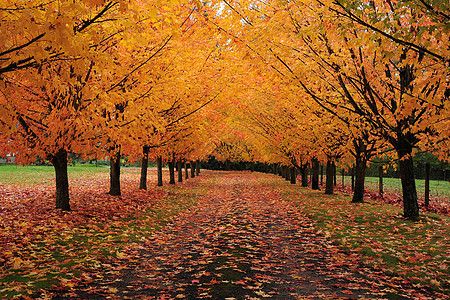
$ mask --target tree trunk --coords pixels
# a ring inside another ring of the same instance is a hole
[[[404,133],[403,125],[397,128],[397,137],[392,143],[397,153],[399,161],[399,166],[402,186],[403,200],[404,217],[411,220],[417,220],[419,217],[419,210],[413,163],[412,152],[414,146],[419,140],[417,136],[409,132]],[[400,96],[401,98],[406,91],[411,91],[412,87],[411,83],[414,81],[414,66],[407,64],[399,68],[400,80]],[[408,120],[411,116],[410,116],[404,120]],[[408,122],[408,126],[413,125]]]
[[[157,182],[157,186],[163,186],[162,169],[162,158],[163,157],[159,156],[157,158],[157,176],[158,180]]]
[[[342,181],[342,187],[345,187],[345,171],[342,167],[341,171]]]
[[[290,183],[292,184],[296,184],[296,169],[295,167],[291,167],[290,170]]]
[[[185,179],[188,179],[189,177],[188,167],[188,163],[186,162],[184,163],[185,175]]]
[[[324,168],[322,164],[320,167],[320,185],[323,185],[323,174],[324,172],[323,173],[324,169],[323,171]]]
[[[350,202],[357,203],[362,203],[364,200],[364,191],[365,181],[366,163],[364,159],[360,156],[357,156],[356,158],[354,171],[355,175],[354,189],[352,201]]]
[[[307,165],[303,165],[305,166],[302,166],[300,170],[301,172],[302,187],[308,187],[308,170]]]
[[[177,163],[178,167],[178,182],[182,182],[183,180],[183,176],[182,172],[183,174],[182,162],[180,159]]]
[[[169,184],[175,184],[175,161],[173,160],[168,162],[169,171],[170,181],[169,179]]]
[[[333,194],[334,192],[334,170],[334,162],[333,162],[329,160],[327,161],[326,170],[326,183],[325,194]]]
[[[110,189],[109,194],[112,195],[117,196],[121,195],[120,178],[120,163],[121,155],[119,150],[118,152],[111,156],[110,161]]]
[[[332,164],[333,170],[334,185],[336,188],[337,184],[337,169],[335,163],[333,162]]]
[[[424,202],[425,207],[427,207],[429,206],[430,194],[430,163],[426,163],[425,174],[425,204]]]
[[[67,169],[67,150],[61,149],[54,155],[52,155],[51,160],[55,170],[56,184],[56,208],[65,211],[70,211],[69,194],[68,174]]]
[[[198,159],[196,162],[196,175],[199,176],[200,172],[200,162]]]
[[[319,190],[319,163],[317,159],[313,157],[312,162],[312,189],[315,190]]]
[[[411,155],[412,151],[412,147],[406,137],[400,137],[398,145],[397,150],[399,161],[399,165],[402,187],[403,199],[404,217],[408,219],[415,220],[419,219],[419,208],[418,203],[417,192],[415,182],[413,160]]]
[[[144,146],[143,149],[143,157],[141,163],[141,173],[140,180],[139,189],[143,189],[146,190],[147,188],[147,181],[148,165],[148,161],[149,147]]]
[[[195,176],[195,164],[192,160],[190,164],[191,170],[191,178],[194,178]]]
[[[286,181],[290,181],[290,174],[291,176],[290,172],[290,168],[288,166],[284,166],[285,179]]]

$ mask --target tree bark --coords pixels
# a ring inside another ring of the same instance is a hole
[[[199,176],[200,172],[200,162],[198,159],[196,162],[196,175]]]
[[[290,174],[291,176],[290,171],[289,169],[291,169],[287,166],[284,166],[285,179],[286,181],[290,181]]]
[[[180,159],[177,163],[178,167],[178,182],[182,182],[183,180],[183,173],[182,162]]]
[[[292,184],[296,184],[296,168],[294,167],[290,167],[290,183]]]
[[[52,155],[51,160],[55,170],[56,184],[56,208],[65,211],[69,211],[71,210],[70,206],[69,191],[68,177],[67,166],[68,163],[67,158],[67,150],[61,149],[54,155]]]
[[[119,150],[118,152],[111,156],[110,161],[110,189],[109,194],[112,195],[117,196],[121,195],[120,176],[120,163],[121,155]]]
[[[158,180],[157,182],[157,186],[163,186],[162,169],[162,158],[163,157],[159,156],[157,158],[157,176]]]
[[[303,165],[300,170],[301,171],[301,175],[302,187],[308,187],[308,169],[307,165]]]
[[[400,136],[396,145],[396,148],[399,160],[399,165],[402,187],[403,199],[404,217],[408,219],[415,220],[419,219],[419,210],[416,186],[415,183],[413,160],[411,153],[412,153],[412,144],[406,136]]]
[[[425,174],[425,200],[424,198],[425,204],[424,202],[425,207],[427,207],[429,206],[430,196],[430,163],[426,163]]]
[[[333,171],[334,185],[336,188],[337,184],[337,169],[335,163],[333,161],[332,165],[333,167]]]
[[[320,185],[323,185],[323,174],[324,168],[322,164],[320,167]]]
[[[148,165],[148,161],[149,147],[144,146],[143,149],[143,157],[141,163],[141,171],[140,180],[139,189],[142,189],[147,190],[147,181]]]
[[[312,162],[312,189],[315,190],[319,190],[319,163],[317,159],[313,157]]]
[[[192,160],[190,164],[191,170],[191,178],[194,178],[195,176],[195,164]]]
[[[354,170],[355,178],[353,193],[353,197],[351,202],[356,203],[362,203],[364,200],[364,191],[365,181],[366,163],[364,159],[360,156],[356,156],[355,166]]]
[[[173,160],[168,162],[169,171],[170,181],[169,179],[169,184],[175,184],[175,161]]]
[[[329,160],[327,161],[326,170],[326,183],[325,194],[333,194],[334,192],[334,175],[335,171],[334,166],[334,162],[333,162]]]
[[[188,162],[186,162],[184,163],[185,175],[185,179],[188,179],[189,177],[188,166]]]

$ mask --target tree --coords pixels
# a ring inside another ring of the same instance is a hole
[[[46,2],[36,3],[17,3],[2,11],[6,21],[2,23],[1,35],[8,35],[1,49],[2,64],[0,74],[2,95],[0,99],[1,131],[4,138],[1,153],[15,153],[19,163],[28,163],[34,161],[37,156],[48,160],[54,165],[56,176],[56,207],[70,211],[67,169],[67,153],[71,151],[85,154],[95,137],[95,133],[91,125],[91,117],[93,108],[99,100],[97,88],[102,84],[102,80],[93,75],[106,65],[101,64],[104,49],[110,47],[112,41],[103,38],[118,32],[109,26],[112,21],[109,17],[112,13],[120,19],[115,11],[118,2],[111,2],[99,5],[81,3],[77,6],[72,6],[67,3]]]
[[[263,18],[252,18],[245,14],[246,24],[252,32],[253,45],[258,44],[258,53],[267,52],[265,57],[280,74],[284,68],[313,100],[327,110],[354,114],[352,123],[358,128],[362,124],[369,124],[371,132],[390,144],[395,150],[400,160],[404,197],[404,216],[415,220],[418,216],[417,196],[415,190],[412,163],[413,148],[426,136],[425,140],[429,142],[435,141],[433,132],[439,132],[443,125],[447,123],[446,112],[447,70],[445,63],[435,64],[436,56],[431,55],[420,55],[420,52],[407,48],[390,38],[386,38],[379,32],[348,18],[343,18],[344,13],[336,9],[331,1],[324,4],[316,2],[309,4],[299,3],[292,5],[282,4],[269,15],[266,10]],[[347,10],[360,17],[378,21],[381,25],[389,23],[397,29],[390,27],[390,32],[403,33],[410,31],[409,37],[417,37],[414,26],[416,20],[427,21],[419,15],[407,10],[408,6],[389,7],[389,1],[374,8],[372,2],[366,4],[347,2]],[[274,28],[281,28],[277,32],[278,36],[265,34],[260,29],[262,24],[269,24]],[[433,47],[443,52],[449,51],[438,41]],[[401,21],[387,22],[391,16],[402,16]],[[282,19],[290,20],[290,24],[282,23]],[[251,16],[251,9],[243,10]],[[447,36],[448,32],[446,28],[443,35]],[[433,29],[431,34],[438,34]]]

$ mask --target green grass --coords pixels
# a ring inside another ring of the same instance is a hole
[[[351,195],[326,195],[321,191],[313,191],[309,188],[302,188],[297,185],[292,186],[287,183],[273,182],[268,180],[269,184],[280,189],[285,198],[296,203],[312,220],[316,229],[323,234],[336,242],[349,253],[359,253],[364,263],[368,265],[383,269],[386,273],[405,278],[419,284],[428,285],[442,292],[450,292],[449,280],[450,246],[448,235],[450,218],[434,214],[422,213],[419,222],[408,221],[402,217],[402,207],[371,201],[359,204],[351,203]]]
[[[5,184],[37,185],[44,184],[53,184],[55,177],[54,166],[41,166],[31,165],[23,166],[11,164],[0,164],[0,183]],[[78,179],[90,174],[101,173],[107,173],[110,171],[104,166],[97,166],[93,164],[78,164],[74,166],[68,166],[68,173],[69,179]]]
[[[450,181],[446,181],[430,180],[430,196],[434,196],[444,198],[450,198]],[[385,192],[390,192],[395,193],[401,195],[402,190],[400,178],[383,178],[383,186]],[[379,177],[366,177],[365,185],[366,189],[378,191],[379,187]],[[423,198],[425,189],[425,179],[416,179],[416,186],[419,198]],[[351,176],[344,176],[344,185],[350,187],[351,183]],[[337,182],[338,186],[342,186],[342,176],[338,175],[337,178]]]

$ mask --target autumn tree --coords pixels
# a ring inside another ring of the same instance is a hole
[[[1,102],[1,131],[4,138],[1,153],[15,153],[18,162],[27,163],[34,161],[37,156],[48,160],[54,165],[56,176],[56,207],[70,211],[67,169],[67,152],[72,151],[84,154],[96,138],[91,125],[93,107],[100,100],[98,89],[103,80],[98,76],[104,55],[102,51],[111,46],[108,36],[117,34],[116,28],[110,26],[113,20],[120,19],[120,10],[124,7],[118,2],[110,2],[99,5],[85,1],[77,4],[53,2],[35,2],[15,3],[1,10],[2,16],[2,35],[8,35],[1,47],[2,66],[1,71],[2,91]]]
[[[248,32],[247,45],[267,62],[279,73],[289,74],[313,100],[328,110],[353,114],[352,121],[356,128],[368,125],[371,132],[391,145],[397,153],[400,160],[404,197],[404,216],[415,220],[418,216],[417,196],[415,189],[412,165],[413,148],[423,140],[433,143],[434,132],[440,132],[446,122],[446,92],[448,87],[446,61],[433,54],[449,52],[435,35],[448,36],[448,30],[439,25],[439,30],[432,26],[421,26],[431,21],[430,16],[418,12],[415,8],[429,9],[419,5],[412,7],[406,2],[399,1],[394,7],[391,2],[381,3],[339,2],[346,8],[344,13],[335,6],[339,1],[305,3],[269,3],[261,4],[265,9],[256,9],[250,5],[229,5]],[[351,14],[363,20],[373,22],[395,36],[389,37],[351,17]],[[414,43],[427,45],[427,51],[418,48],[395,40],[396,35],[415,39]],[[263,30],[268,26],[273,29],[270,33]],[[445,14],[437,19],[445,20]],[[416,31],[418,25],[421,29]]]
[[[317,64],[315,71],[328,85],[328,89],[338,92],[337,96],[329,99],[315,92],[319,97],[315,98],[330,109],[336,110],[335,106],[340,106],[350,111],[364,123],[370,124],[371,132],[388,142],[396,151],[400,162],[400,170],[403,190],[404,216],[413,220],[418,217],[418,208],[412,159],[413,150],[424,136],[432,136],[436,129],[446,122],[442,115],[445,110],[447,83],[448,70],[442,65],[434,64],[436,58],[431,55],[424,55],[384,37],[378,31],[372,31],[352,20],[347,23],[345,19],[339,17],[337,22],[333,23],[318,14],[314,28],[320,32],[318,36],[309,36],[303,39],[304,44],[316,58],[312,60]],[[371,4],[362,8],[371,12],[362,10],[357,14],[377,16],[381,20],[391,13],[398,14],[395,7]],[[396,22],[397,31],[414,30],[414,11]],[[346,25],[355,28],[351,31],[340,30]],[[406,13],[405,7],[400,5],[398,10]],[[444,47],[437,41],[436,48]],[[323,28],[330,28],[335,30],[324,31]],[[332,15],[335,11],[325,11]],[[340,58],[347,57],[346,61]]]

